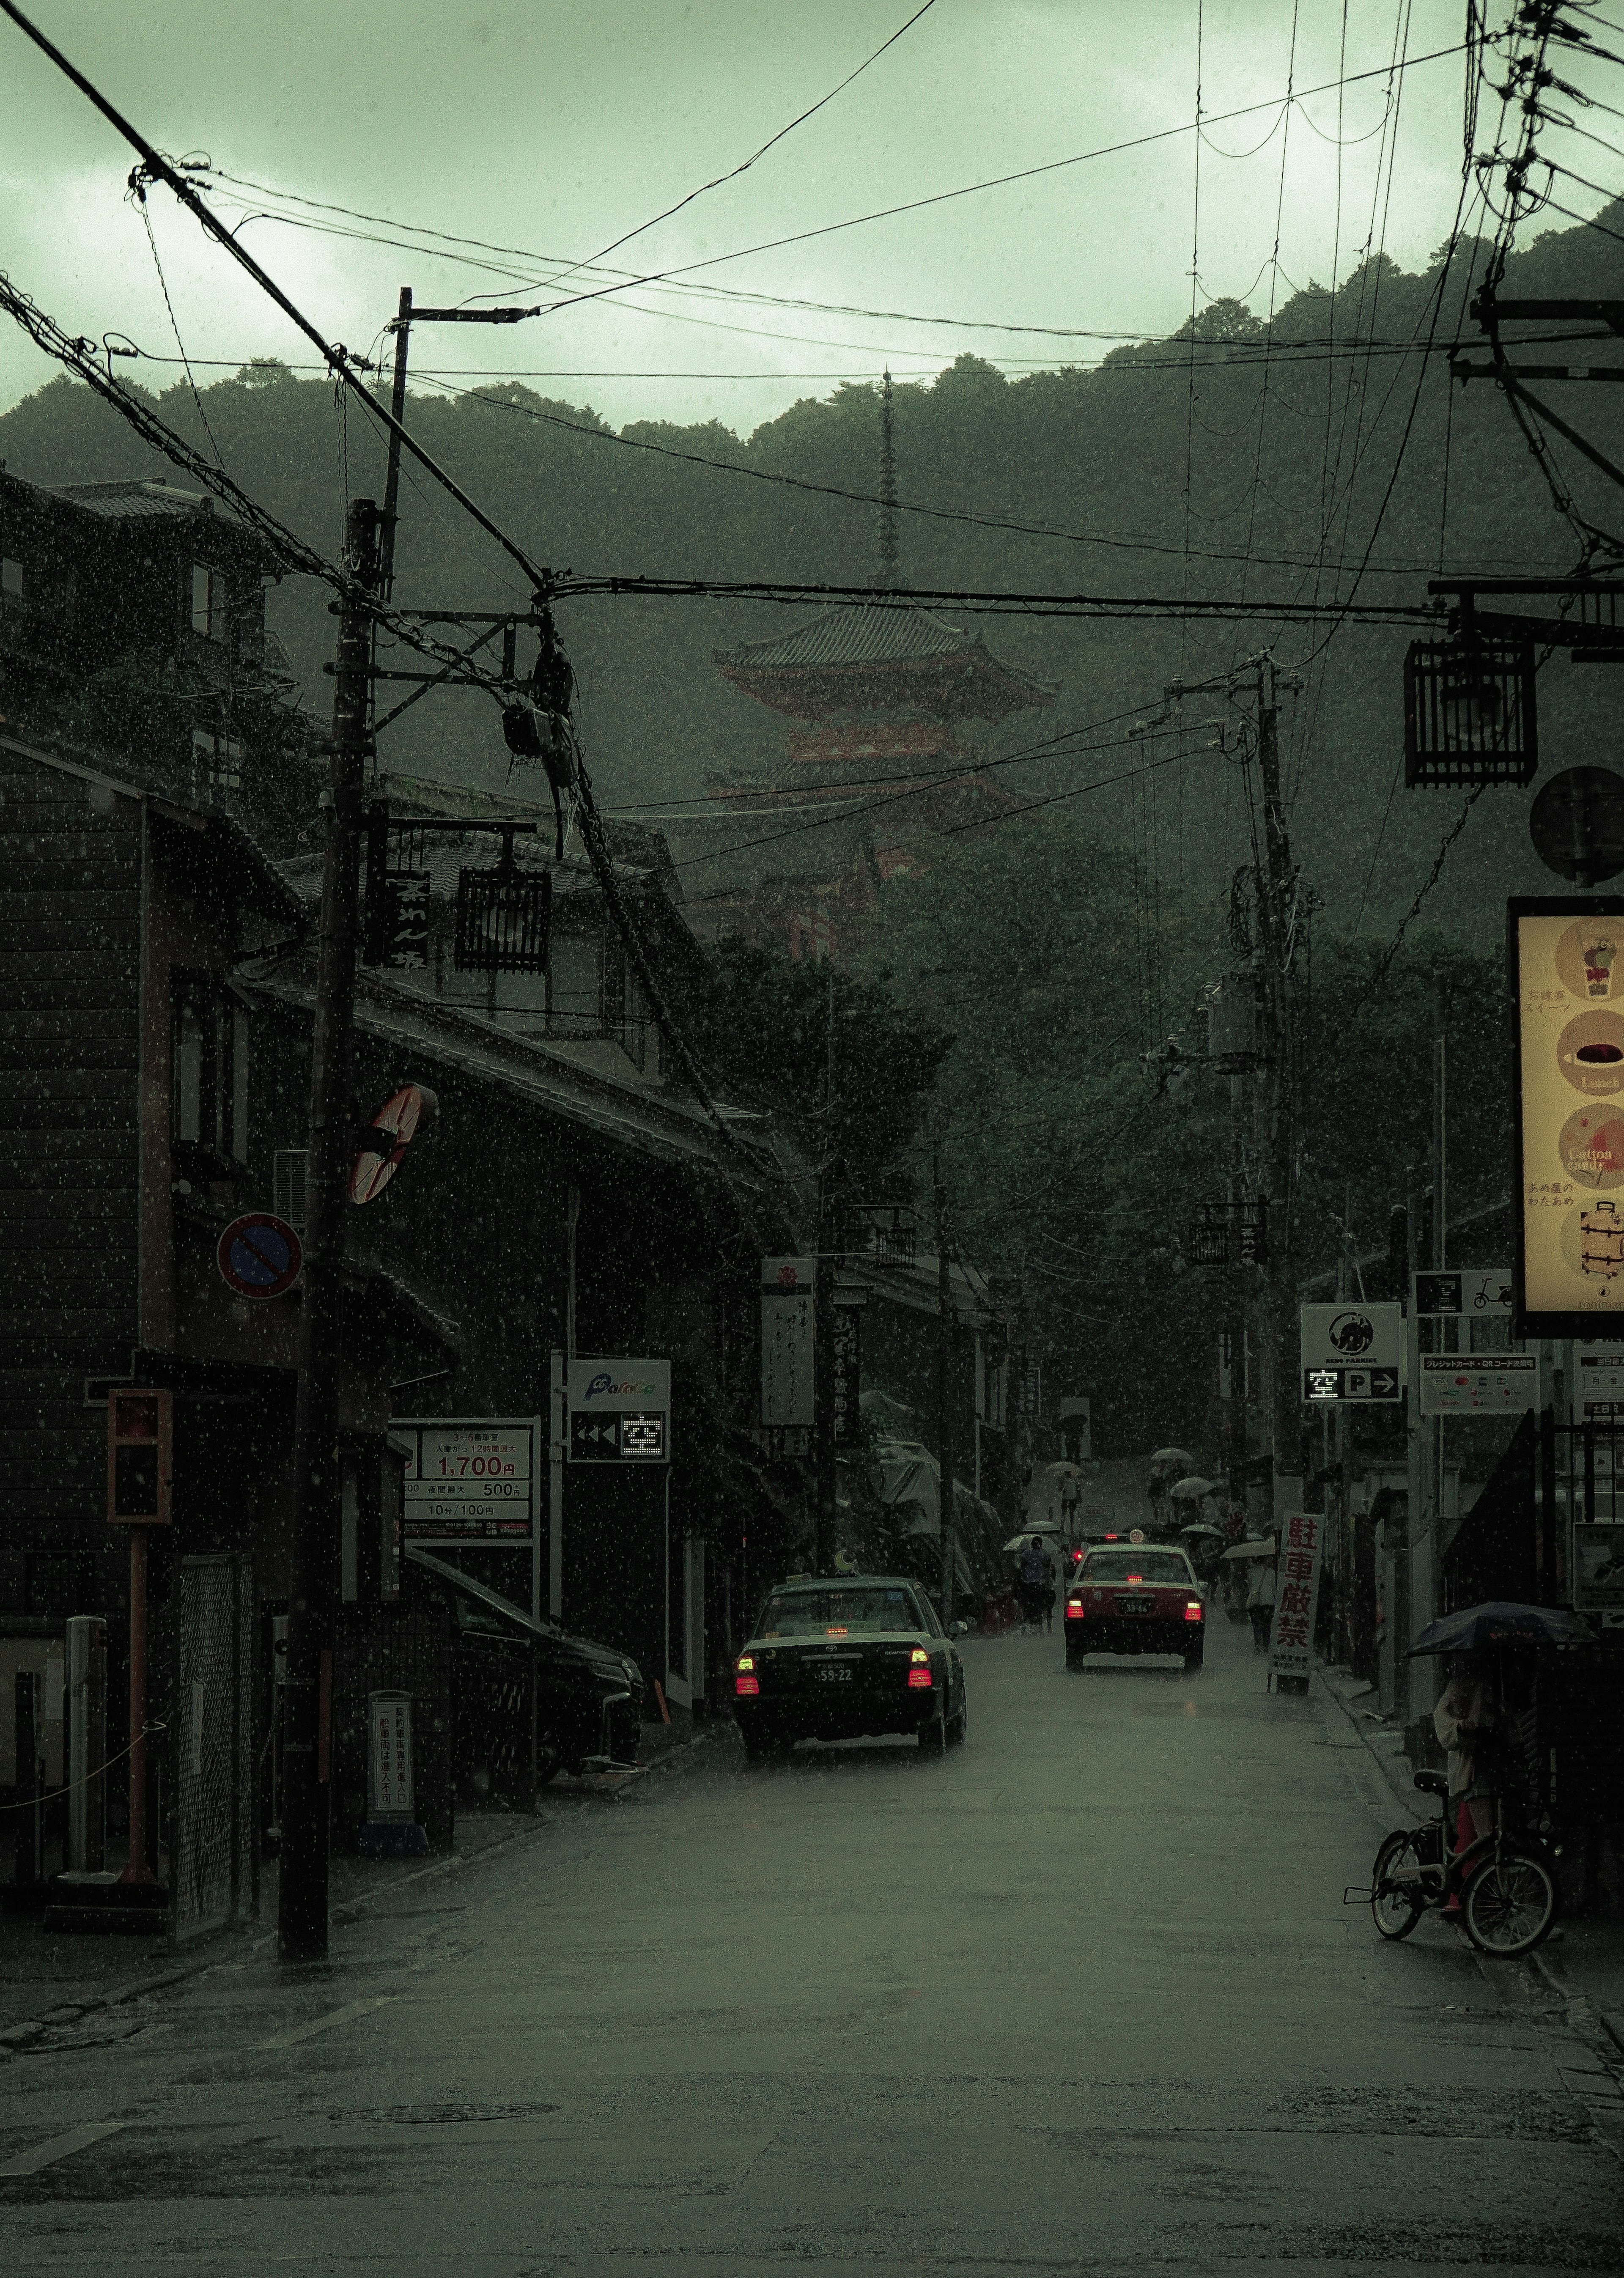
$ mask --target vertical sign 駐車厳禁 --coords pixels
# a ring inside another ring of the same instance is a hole
[[[1293,1514],[1285,1519],[1278,1563],[1278,1576],[1269,1646],[1269,1674],[1271,1679],[1299,1679],[1306,1686],[1311,1671],[1313,1639],[1323,1548],[1324,1519],[1321,1514]]]
[[[1514,1005],[1516,1258],[1513,1336],[1558,1339],[1583,1336],[1613,1316],[1624,1322],[1624,901],[1594,896],[1586,899],[1514,899],[1510,903],[1509,971]]]

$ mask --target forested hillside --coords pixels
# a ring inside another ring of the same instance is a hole
[[[1476,250],[1462,247],[1450,269],[1414,277],[1371,260],[1331,294],[1308,284],[1266,325],[1233,302],[1208,309],[1193,340],[1117,350],[1101,366],[1010,379],[971,355],[896,394],[897,457],[902,500],[939,510],[903,516],[903,577],[923,585],[1257,599],[1419,598],[1438,566],[1567,570],[1577,547],[1495,390],[1449,388],[1445,344],[1476,334],[1467,313]],[[539,561],[583,571],[861,582],[873,570],[874,508],[797,484],[873,493],[878,451],[875,393],[858,386],[799,404],[750,435],[638,422],[615,435],[593,413],[507,385],[460,399],[414,394],[409,416],[426,444]],[[1270,628],[1266,613],[1247,628],[1001,618],[983,623],[987,640],[1019,665],[1064,684],[1057,711],[1005,723],[1003,752],[1151,703],[1170,675],[1208,673],[1267,639],[1309,676],[1286,721],[1297,849],[1334,925],[1388,930],[1424,877],[1457,800],[1391,791],[1399,753],[1402,628]],[[713,651],[782,627],[787,612],[771,604],[601,599],[566,605],[560,624],[580,673],[586,750],[609,804],[666,799],[762,766],[782,749],[784,726],[719,679]],[[381,489],[378,441],[325,385],[269,365],[204,388],[209,428],[230,471],[303,536],[336,553],[345,493]],[[1220,895],[1246,849],[1237,769],[1218,753],[1201,749],[1058,810],[1140,852],[1163,883],[1201,901]],[[50,483],[161,471],[111,412],[64,378],[0,417],[0,454],[15,471]],[[510,566],[438,493],[409,480],[403,493],[400,598],[466,606],[524,600]],[[1429,917],[1488,941],[1504,891],[1544,879],[1526,846],[1521,798],[1482,800],[1429,904]],[[492,708],[480,697],[438,695],[388,731],[386,764],[444,777],[500,780],[506,763]],[[1624,291],[1624,242],[1593,228],[1548,233],[1512,263],[1507,294]],[[1614,702],[1610,677],[1554,661],[1541,680],[1546,767],[1605,754]],[[1167,757],[1167,738],[1125,746],[1121,724],[1099,730],[1100,757],[1063,753],[1010,769],[1010,782],[1047,794]],[[325,712],[326,594],[289,579],[271,606],[314,710]],[[1579,416],[1604,448],[1623,453],[1615,390],[1589,389]],[[1582,503],[1605,522],[1617,493],[1574,457],[1569,471]],[[172,425],[210,448],[184,379],[158,399]],[[1382,875],[1364,893],[1379,836]]]

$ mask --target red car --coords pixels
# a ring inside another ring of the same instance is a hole
[[[1188,1675],[1201,1669],[1204,1655],[1204,1598],[1187,1555],[1178,1548],[1120,1543],[1090,1548],[1067,1587],[1064,1626],[1067,1668],[1080,1669],[1086,1653],[1178,1655]]]

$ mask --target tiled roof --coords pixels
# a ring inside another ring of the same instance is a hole
[[[50,493],[105,519],[169,518],[177,515],[195,513],[201,508],[213,509],[204,494],[179,489],[161,481],[124,480],[90,484],[46,485]]]
[[[904,661],[972,654],[984,647],[979,638],[954,627],[923,608],[877,604],[825,608],[808,623],[786,634],[715,654],[720,666],[754,670]]]

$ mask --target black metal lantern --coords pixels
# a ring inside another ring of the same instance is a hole
[[[1405,668],[1406,783],[1407,787],[1521,786],[1530,781],[1538,768],[1534,642],[1523,637],[1474,634],[1450,641],[1416,640],[1407,651]]]

